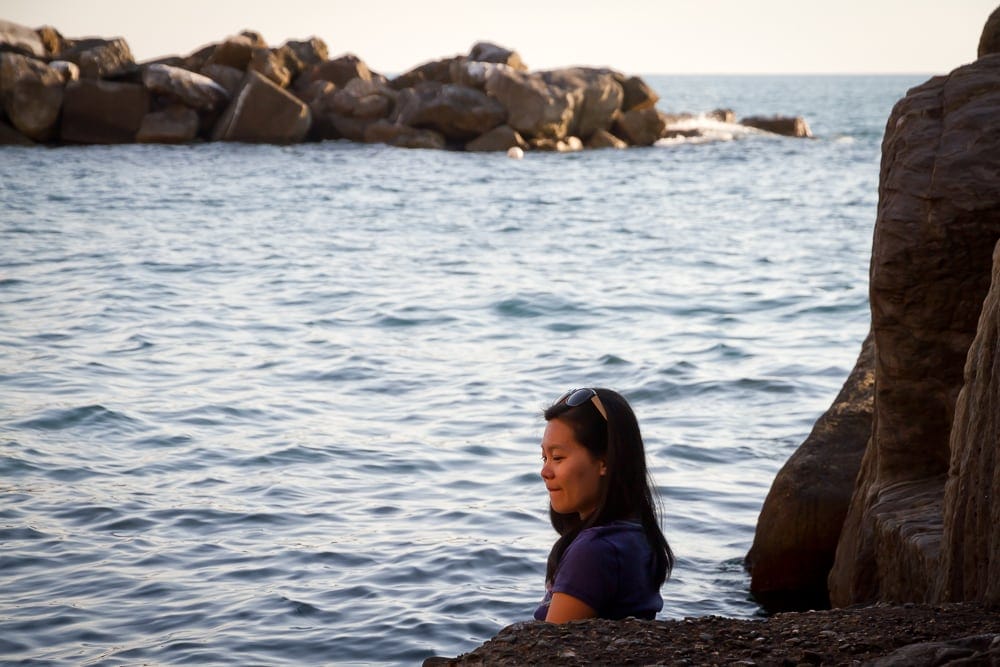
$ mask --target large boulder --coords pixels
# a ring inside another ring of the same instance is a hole
[[[0,19],[0,52],[10,52],[35,58],[45,58],[48,54],[44,42],[37,31],[26,26]]]
[[[829,606],[827,580],[864,452],[871,434],[874,380],[874,338],[869,332],[856,364],[829,410],[817,421],[809,435],[779,471],[764,502],[758,521],[753,544],[746,558],[746,565],[751,575],[751,590],[756,600],[769,611],[820,609]]]
[[[245,75],[244,71],[229,66],[218,64],[206,64],[201,70],[201,74],[209,78],[223,88],[230,99],[236,95],[242,86]]]
[[[413,87],[420,83],[427,82],[435,82],[443,84],[454,82],[452,76],[452,68],[454,63],[464,63],[467,59],[461,55],[456,57],[426,62],[390,80],[389,85],[396,90],[400,90]]]
[[[230,141],[285,144],[302,142],[311,126],[311,114],[308,106],[289,93],[255,71],[248,71],[242,88],[217,123],[212,138],[218,141]]]
[[[374,78],[366,64],[356,56],[352,54],[346,54],[335,59],[324,61],[314,65],[305,71],[296,83],[296,87],[309,84],[317,80],[329,81],[339,88],[346,86],[349,81],[356,78],[370,81]]]
[[[648,109],[654,108],[659,100],[659,96],[644,80],[637,76],[625,77],[616,73],[619,82],[623,89],[624,98],[622,104],[622,110],[625,111]]]
[[[445,137],[436,131],[427,129],[419,129],[406,126],[381,119],[366,125],[363,134],[363,141],[370,143],[383,143],[394,146],[408,148],[444,149],[446,145]]]
[[[266,48],[254,48],[247,69],[256,71],[280,87],[285,89],[290,84],[293,75],[291,70],[285,64],[286,60],[282,58],[279,52]],[[292,67],[298,67],[297,61]]]
[[[299,92],[300,97],[310,99],[309,105],[313,118],[313,126],[310,132],[311,138],[318,140],[345,138],[354,141],[365,141],[365,129],[374,122],[387,117],[395,108],[397,92],[383,83],[354,77],[342,88],[338,89],[333,83],[323,80],[313,81],[309,88]]]
[[[209,60],[217,48],[218,44],[209,44],[204,46],[184,57],[175,65],[191,71],[200,72],[204,73],[203,69],[208,64]],[[169,62],[165,62],[165,64],[176,64]]]
[[[321,39],[315,36],[305,40],[289,40],[282,47],[294,53],[301,65],[300,71],[327,60],[329,56],[327,44]]]
[[[53,58],[58,58],[66,45],[66,41],[62,34],[52,26],[42,26],[36,31],[44,46],[47,56]]]
[[[143,143],[181,144],[191,142],[196,138],[199,127],[199,117],[195,111],[182,105],[173,105],[164,110],[147,113],[136,135],[136,142]]]
[[[778,135],[801,138],[811,138],[812,134],[807,122],[803,117],[777,116],[756,116],[744,118],[739,121],[741,125],[758,129]]]
[[[504,124],[494,128],[467,143],[465,147],[465,151],[480,152],[507,151],[511,148],[516,147],[523,150],[529,147],[519,133],[508,125]]]
[[[436,130],[449,139],[460,141],[472,139],[498,126],[506,120],[507,112],[499,102],[480,91],[460,85],[428,82],[400,91],[396,119],[398,123],[409,126]]]
[[[67,143],[102,144],[125,143],[133,142],[147,112],[150,104],[149,94],[142,85],[89,79],[82,79],[66,85],[59,138]]]
[[[976,335],[966,358],[963,387],[956,402],[954,422],[949,439],[951,457],[944,503],[944,529],[938,593],[940,600],[976,600],[1000,606],[1000,242],[994,248],[991,287],[980,314]]]
[[[49,68],[59,73],[64,83],[79,80],[80,76],[79,66],[71,62],[60,60],[53,60],[48,63]]]
[[[145,86],[151,92],[171,98],[195,110],[211,111],[221,107],[231,98],[228,91],[209,77],[179,68],[161,64],[153,64],[144,68],[142,79]]]
[[[44,62],[12,52],[0,53],[0,94],[3,109],[10,121],[16,129],[34,141],[42,142],[53,138],[64,99],[64,78],[61,72],[48,66]]]
[[[596,130],[586,142],[586,148],[599,149],[606,148],[623,149],[628,147],[627,143],[610,132],[605,130]]]
[[[486,75],[485,88],[487,94],[500,102],[508,113],[508,124],[527,138],[540,137],[559,139],[566,137],[573,117],[573,99],[564,91],[548,84],[538,75],[529,74],[504,65],[500,65],[489,69]]]
[[[666,121],[663,115],[655,108],[645,108],[641,109],[634,109],[617,115],[613,127],[614,134],[634,146],[650,146],[661,138],[666,127]]]
[[[941,563],[942,531],[974,545],[978,537],[942,514],[945,477],[962,473],[948,467],[956,460],[948,442],[952,432],[964,433],[969,425],[956,420],[956,401],[965,380],[963,373],[990,284],[993,249],[1000,237],[1000,62],[1000,54],[992,54],[914,88],[892,109],[883,143],[878,205],[870,274],[870,300],[875,341],[875,391],[872,441],[866,451],[829,580],[831,600],[837,607],[876,600],[934,600]],[[983,480],[965,473],[961,497],[998,492],[997,487],[983,488]]]
[[[136,67],[134,59],[128,44],[124,38],[103,39],[99,37],[70,41],[60,54],[60,59],[75,63],[79,68],[81,77],[88,79],[113,78],[133,71]]]
[[[258,34],[247,31],[228,38],[223,42],[213,47],[203,65],[214,64],[223,65],[243,71],[247,68],[253,56],[254,50],[258,48],[267,48],[267,44]]]
[[[330,112],[355,118],[371,120],[387,117],[393,110],[396,104],[397,94],[392,88],[376,82],[355,77],[342,88],[334,90],[323,98]]]
[[[516,70],[523,71],[528,70],[518,53],[504,47],[488,42],[478,42],[472,48],[468,56],[468,60],[472,61],[493,63],[506,65]]]
[[[609,130],[622,107],[624,96],[624,91],[614,72],[604,69],[576,67],[545,72],[541,73],[542,78],[549,84],[566,91],[573,99],[573,117],[568,130],[569,134],[580,137],[585,140],[599,130]]]

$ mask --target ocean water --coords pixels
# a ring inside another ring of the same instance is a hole
[[[758,615],[741,562],[772,477],[831,402],[851,368],[868,327],[867,278],[882,134],[892,104],[923,76],[723,77],[646,77],[660,91],[662,110],[699,112],[729,106],[740,116],[777,113],[805,115],[817,138],[799,141],[711,124],[713,141],[669,143],[644,149],[503,157],[333,142],[289,147],[230,145],[0,148],[0,662],[39,664],[414,664],[428,656],[468,652],[510,623],[528,619],[543,591],[544,561],[553,539],[540,477],[541,410],[568,387],[602,385],[618,389],[631,400],[640,420],[664,513],[664,530],[679,559],[659,618]]]

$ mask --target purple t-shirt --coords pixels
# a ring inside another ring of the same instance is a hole
[[[655,571],[655,560],[653,551],[639,523],[618,521],[606,525],[590,528],[581,532],[565,551],[555,573],[555,579],[533,616],[538,620],[545,620],[553,593],[565,593],[582,601],[595,610],[599,618],[618,620],[631,616],[651,621],[663,605],[658,586],[654,581]]]

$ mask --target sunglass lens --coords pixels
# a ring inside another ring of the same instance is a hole
[[[596,395],[596,393],[593,389],[585,388],[572,390],[565,399],[565,403],[571,407],[576,407],[586,402]]]

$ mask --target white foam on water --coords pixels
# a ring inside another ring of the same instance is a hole
[[[718,120],[706,114],[700,114],[688,117],[684,117],[667,124],[665,132],[679,132],[679,134],[658,140],[654,145],[663,146],[673,146],[683,144],[700,144],[721,141],[733,141],[755,135],[768,134],[761,130],[736,123],[730,123]]]

